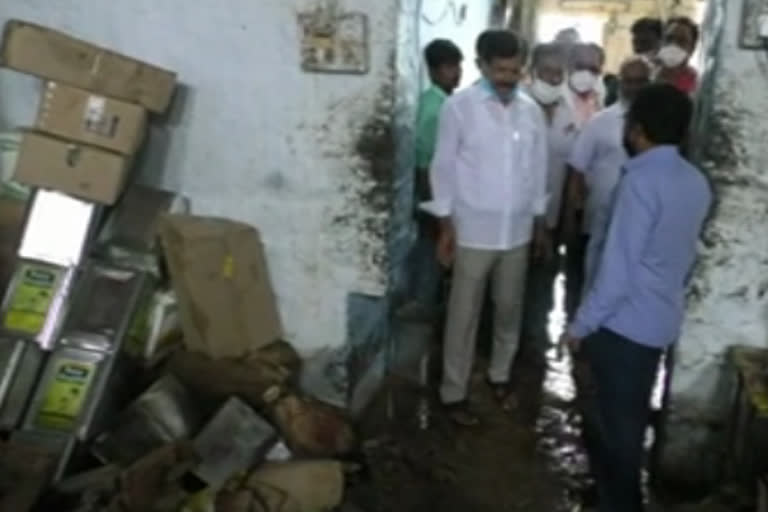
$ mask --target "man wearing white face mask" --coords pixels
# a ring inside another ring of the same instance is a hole
[[[698,75],[695,69],[689,65],[689,61],[696,48],[699,37],[699,29],[696,23],[688,17],[673,17],[666,22],[663,44],[657,55],[657,59],[661,67],[656,76],[656,81],[670,84],[689,95],[695,93],[698,83]]]
[[[577,194],[586,196],[584,231],[589,237],[585,268],[585,289],[589,287],[594,276],[609,221],[614,190],[619,180],[621,168],[628,158],[622,139],[625,114],[629,105],[642,88],[650,84],[651,69],[646,59],[642,57],[634,57],[625,61],[620,69],[619,84],[620,102],[600,112],[583,128],[568,162],[575,171],[569,186],[585,190]]]
[[[566,96],[577,117],[577,121],[580,127],[602,108],[602,99],[599,90],[601,83],[602,62],[603,58],[601,50],[598,45],[583,43],[572,46],[570,54],[570,71]]]
[[[578,44],[571,48],[569,59],[570,73],[566,90],[566,100],[573,110],[575,117],[577,128],[581,129],[594,115],[602,109],[603,102],[598,91],[603,60],[603,55],[599,46],[592,44]],[[566,311],[570,315],[577,309],[582,292],[586,250],[588,238],[581,235],[580,230],[574,228],[576,224],[581,224],[582,220],[568,218],[569,225],[565,226],[564,241],[567,245],[565,266],[566,284]],[[571,204],[573,211],[584,210],[575,197],[568,197],[567,201]]]
[[[567,50],[564,44],[551,43],[537,45],[532,53],[531,68],[532,81],[527,91],[543,110],[547,122],[549,151],[547,189],[549,200],[546,216],[546,224],[556,249],[558,244],[561,207],[567,173],[566,162],[570,154],[578,132],[575,116],[571,107],[565,99],[567,64]],[[554,250],[554,258],[531,262],[526,288],[524,332],[525,351],[538,362],[542,362],[544,353],[550,345],[546,330],[549,313],[554,307],[554,282],[560,266],[559,250]]]

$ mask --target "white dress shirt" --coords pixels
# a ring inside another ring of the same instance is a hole
[[[545,119],[538,105],[524,93],[518,91],[508,104],[504,104],[491,89],[482,82],[456,94],[447,100],[441,112],[435,153],[430,171],[433,199],[421,207],[439,217],[451,217],[456,229],[458,246],[467,248],[493,250],[509,250],[525,245],[531,240],[534,217],[544,215],[547,210],[548,143]]]
[[[619,180],[622,166],[629,160],[623,144],[624,121],[626,108],[619,102],[596,114],[583,128],[575,144],[569,163],[577,172],[583,173],[587,187],[587,194],[584,218],[584,232],[588,234],[599,234],[603,232],[608,221],[612,197]]]
[[[566,85],[564,93],[565,100],[569,104],[573,111],[577,121],[577,127],[581,129],[598,113],[602,110],[604,102],[599,91],[595,90],[591,91],[587,96],[578,95],[575,91]]]
[[[562,202],[567,174],[567,164],[572,152],[578,133],[578,125],[575,114],[567,101],[563,97],[554,108],[553,115],[548,125],[549,168],[547,186],[549,200],[546,217],[548,227],[553,229],[559,225]]]

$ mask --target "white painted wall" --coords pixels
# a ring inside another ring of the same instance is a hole
[[[392,111],[392,56],[395,49],[398,0],[342,0],[341,6],[364,11],[370,16],[372,70],[367,76],[342,76],[307,74],[300,70],[296,9],[316,5],[312,0],[90,0],[3,0],[0,4],[0,24],[13,17],[44,24],[177,71],[188,92],[182,113],[169,129],[164,174],[160,177],[154,164],[144,171],[148,180],[179,191],[191,198],[195,213],[229,217],[250,223],[261,229],[288,339],[304,350],[327,345],[338,346],[346,341],[346,297],[350,291],[381,295],[387,287],[385,240],[370,231],[386,232],[387,214],[373,212],[361,198],[373,187],[368,165],[355,151],[356,138],[377,108]],[[0,129],[31,124],[40,88],[37,80],[8,71],[0,71]]]
[[[419,36],[422,49],[431,41],[437,38],[450,39],[461,49],[465,59],[462,86],[466,86],[475,82],[480,75],[475,63],[476,56],[475,51],[476,40],[480,33],[489,27],[492,0],[422,0]],[[462,20],[457,16],[462,5],[466,6],[466,17]],[[428,84],[426,69],[423,77],[424,85]]]
[[[744,50],[738,47],[741,19],[741,3],[730,0],[712,0],[711,17],[705,26],[706,34],[714,37],[718,27],[723,27],[722,37],[705,45],[705,85],[700,97],[703,108],[711,104],[712,111],[695,131],[694,143],[700,148],[703,166],[711,177],[716,191],[717,205],[714,216],[705,233],[700,262],[693,279],[686,323],[678,347],[670,394],[670,409],[661,464],[665,479],[708,483],[717,476],[721,454],[727,449],[723,429],[730,417],[729,403],[720,386],[726,350],[730,345],[768,346],[768,232],[765,221],[768,210],[768,154],[764,148],[768,136],[768,124],[764,114],[768,109],[768,54],[763,51]]]

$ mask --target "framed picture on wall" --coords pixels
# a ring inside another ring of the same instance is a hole
[[[312,13],[303,13],[299,15],[299,23],[302,30],[301,55],[301,61],[302,69],[308,72],[354,74],[367,74],[370,68],[369,31],[368,17],[363,13],[344,13],[331,16],[316,11]]]

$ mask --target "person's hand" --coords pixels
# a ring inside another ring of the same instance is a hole
[[[446,268],[450,268],[453,264],[455,258],[456,246],[456,238],[454,229],[451,221],[446,219],[440,221],[440,226],[437,244],[437,258],[439,263]]]
[[[553,256],[553,245],[551,235],[543,220],[537,220],[534,230],[533,249],[533,257],[535,262],[549,261]]]
[[[557,351],[558,355],[558,359],[562,360],[564,355],[567,350],[572,354],[577,354],[581,349],[582,340],[574,337],[569,334],[567,329],[562,335],[558,343]]]

